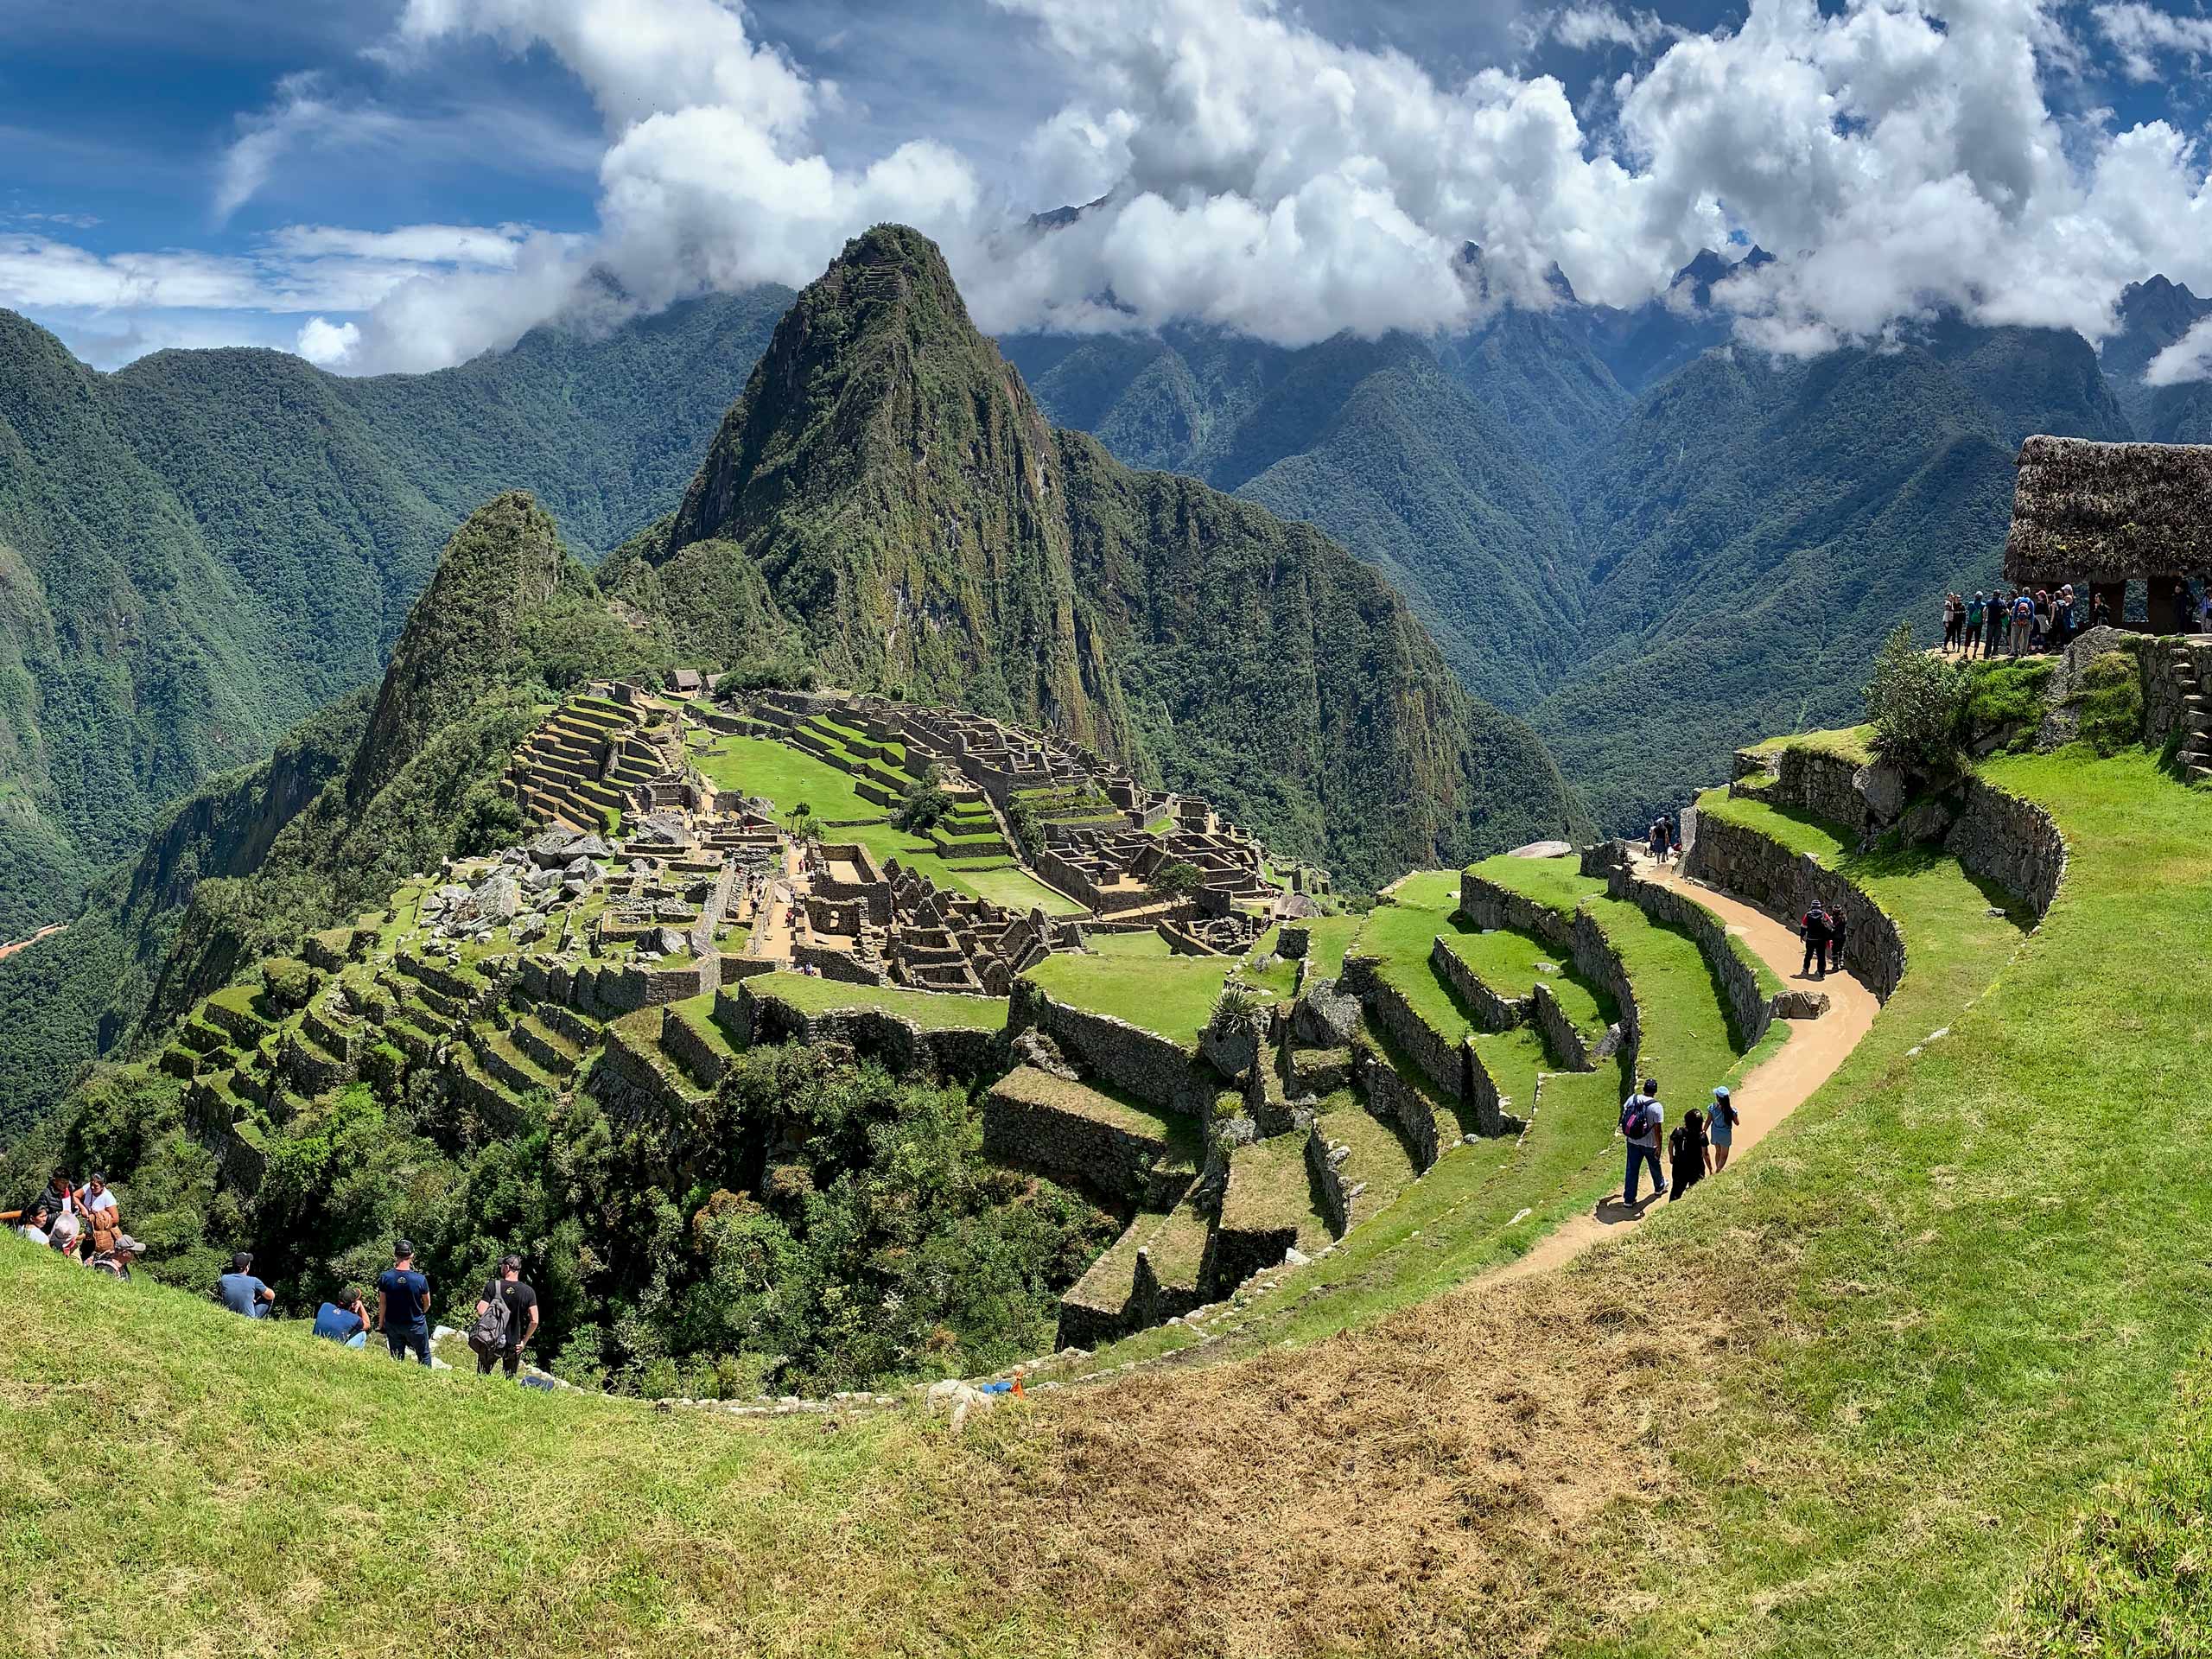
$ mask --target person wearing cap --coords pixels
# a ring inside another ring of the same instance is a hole
[[[1732,1147],[1733,1128],[1740,1120],[1740,1113],[1733,1103],[1731,1090],[1726,1084],[1713,1090],[1713,1107],[1707,1128],[1712,1155],[1712,1172],[1717,1173],[1726,1166]]]
[[[312,1331],[315,1335],[351,1348],[364,1348],[369,1324],[369,1315],[361,1293],[350,1286],[340,1293],[337,1301],[326,1301],[320,1305]]]
[[[274,1291],[252,1274],[253,1256],[250,1252],[239,1252],[232,1258],[231,1271],[218,1280],[218,1299],[233,1313],[250,1319],[266,1319],[275,1301]]]
[[[403,1238],[395,1243],[394,1266],[385,1270],[378,1281],[378,1324],[385,1335],[391,1357],[403,1361],[411,1352],[424,1368],[431,1366],[428,1316],[430,1302],[430,1286],[426,1277],[414,1268],[414,1246]]]

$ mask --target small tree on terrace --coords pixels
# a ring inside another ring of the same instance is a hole
[[[912,834],[923,834],[940,822],[952,807],[951,797],[943,786],[941,769],[931,766],[924,777],[914,783],[891,816],[893,827]]]
[[[1171,897],[1184,897],[1194,893],[1202,885],[1203,874],[1195,865],[1185,861],[1175,861],[1166,865],[1151,878],[1150,885],[1157,891]]]
[[[1972,690],[1973,670],[1916,649],[1909,624],[1900,624],[1885,640],[1863,691],[1868,715],[1875,729],[1871,747],[1885,760],[1910,771],[1940,776],[1957,771],[1962,760],[1961,740]]]

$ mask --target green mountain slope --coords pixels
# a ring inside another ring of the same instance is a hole
[[[163,809],[205,779],[264,755],[281,733],[335,697],[375,680],[447,535],[474,505],[506,487],[537,488],[588,550],[607,550],[673,499],[696,466],[713,421],[741,386],[787,294],[766,290],[690,302],[598,335],[543,327],[512,350],[434,374],[347,380],[272,351],[162,352],[105,376],[78,365],[52,337],[11,314],[0,314],[0,942],[70,915],[92,873],[135,849]]]
[[[1360,880],[1558,831],[1577,817],[1554,769],[1525,729],[1471,701],[1391,588],[1320,535],[1184,479],[1130,473],[1091,440],[1052,429],[1014,369],[972,327],[937,249],[915,233],[886,226],[858,239],[793,305],[667,530],[638,540],[601,573],[608,588],[666,620],[680,650],[723,662],[772,649],[786,634],[834,680],[948,699],[1057,729],[1209,797],[1276,842]],[[1326,398],[1259,404],[1259,423],[1302,430]],[[1325,353],[1305,377],[1335,388],[1357,382]],[[1231,475],[1255,451],[1241,439],[1221,449]],[[1431,368],[1439,397],[1457,395]]]

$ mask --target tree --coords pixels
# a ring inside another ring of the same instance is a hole
[[[914,783],[891,816],[893,826],[910,834],[924,834],[941,821],[952,808],[952,798],[943,786],[941,769],[931,766],[924,777]]]
[[[1863,691],[1869,718],[1875,728],[1871,746],[1879,757],[1909,771],[1939,776],[1957,771],[1961,762],[1962,738],[1972,692],[1972,670],[1915,648],[1910,624],[1900,624],[1886,639]]]
[[[1195,865],[1185,861],[1175,861],[1166,864],[1153,875],[1149,883],[1155,890],[1171,897],[1182,897],[1195,893],[1203,883],[1203,874]]]

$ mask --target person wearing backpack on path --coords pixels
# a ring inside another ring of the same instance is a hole
[[[1637,1205],[1639,1175],[1643,1164],[1648,1160],[1651,1171],[1654,1200],[1667,1194],[1668,1186],[1659,1154],[1660,1136],[1664,1120],[1664,1108],[1656,1096],[1656,1078],[1645,1077],[1641,1090],[1630,1096],[1622,1107],[1620,1128],[1627,1145],[1627,1163],[1623,1192],[1624,1203],[1631,1208]]]
[[[1669,1141],[1673,1183],[1668,1199],[1670,1203],[1680,1198],[1710,1171],[1711,1164],[1708,1135],[1703,1115],[1694,1107],[1687,1112],[1682,1123],[1673,1131]]]
[[[1732,1147],[1733,1129],[1740,1121],[1740,1111],[1734,1106],[1730,1088],[1722,1084],[1713,1090],[1713,1105],[1708,1123],[1708,1139],[1712,1154],[1711,1171],[1716,1174],[1726,1167]]]
[[[2012,602],[2010,641],[2010,657],[2016,660],[2029,651],[2036,619],[2036,604],[2031,594],[2022,590]]]
[[[1833,935],[1831,919],[1819,901],[1815,900],[1807,911],[1802,921],[1802,931],[1805,946],[1805,954],[1799,977],[1815,976],[1825,979],[1827,965],[1827,948]]]
[[[512,1254],[501,1259],[495,1276],[486,1282],[476,1306],[476,1318],[468,1338],[477,1355],[479,1376],[489,1375],[495,1363],[502,1363],[506,1378],[516,1377],[524,1349],[534,1336],[540,1319],[535,1290],[520,1280],[521,1261]]]
[[[1987,607],[1985,596],[1980,590],[1976,590],[1967,605],[1964,628],[1961,640],[1962,655],[1969,658],[1975,655],[1977,647],[1982,643],[1985,617]]]
[[[378,1281],[378,1324],[385,1335],[391,1357],[404,1361],[410,1351],[425,1369],[431,1366],[428,1316],[430,1301],[430,1287],[427,1277],[413,1268],[414,1246],[404,1239],[396,1242],[394,1266],[385,1270]]]

